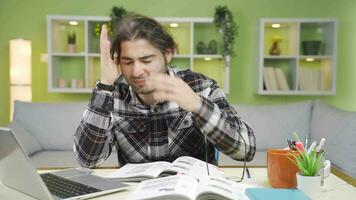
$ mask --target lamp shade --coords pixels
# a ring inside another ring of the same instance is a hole
[[[31,47],[31,41],[22,39],[12,39],[14,40],[10,40],[10,81],[11,85],[31,85],[31,56],[32,52]]]

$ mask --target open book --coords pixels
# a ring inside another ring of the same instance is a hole
[[[130,195],[128,199],[136,200],[153,199],[166,199],[193,200],[215,199],[228,200],[248,200],[248,198],[245,194],[245,190],[248,186],[242,183],[236,183],[227,179],[218,177],[214,177],[210,176],[205,178],[198,182],[195,178],[189,176],[183,175],[176,175],[174,176],[164,177],[151,180],[142,181],[137,187]]]
[[[199,180],[204,177],[208,175],[206,162],[200,160],[192,157],[187,156],[183,156],[178,158],[172,163],[164,161],[159,161],[147,163],[134,164],[130,163],[127,164],[110,174],[105,177],[108,178],[115,178],[121,181],[140,181],[160,177],[179,174],[185,174],[193,177]],[[211,164],[208,164],[209,171],[209,175],[223,177],[223,171],[220,170],[215,166]]]

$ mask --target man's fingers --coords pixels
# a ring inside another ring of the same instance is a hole
[[[100,36],[100,49],[102,54],[106,56],[109,56],[109,53],[111,44],[109,40],[108,39],[108,31],[105,24],[102,27],[102,28]]]
[[[108,31],[106,26],[105,23],[102,27],[100,36],[100,40],[101,44],[103,41],[107,41],[108,39]]]

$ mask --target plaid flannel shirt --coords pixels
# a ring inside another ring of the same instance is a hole
[[[216,148],[233,159],[243,161],[246,156],[246,161],[251,161],[255,154],[255,137],[250,126],[242,120],[228,102],[224,94],[214,81],[199,73],[195,73],[190,70],[181,70],[168,68],[168,73],[184,80],[195,92],[201,96],[201,106],[197,113],[188,112],[182,109],[174,102],[165,102],[150,106],[145,105],[141,102],[121,75],[115,83],[115,90],[112,95],[107,94],[94,89],[90,103],[84,113],[83,118],[74,136],[75,158],[82,167],[92,168],[101,164],[111,153],[113,146],[117,149],[119,166],[129,163],[149,162],[158,160],[173,161],[178,157],[188,155],[205,161],[206,150],[209,162],[213,162]]]

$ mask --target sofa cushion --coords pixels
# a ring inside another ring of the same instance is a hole
[[[287,139],[292,139],[292,133],[297,132],[302,140],[307,135],[309,135],[310,127],[312,101],[306,101],[304,102],[290,104],[278,105],[264,105],[262,106],[258,105],[254,106],[250,105],[234,105],[235,108],[244,121],[245,121],[253,128],[256,138],[256,150],[266,150],[272,148],[283,148],[287,146]]]
[[[265,151],[256,151],[254,158],[252,161],[246,163],[247,166],[267,166],[267,152]],[[236,161],[220,152],[219,153],[218,165],[221,166],[243,166],[243,161]]]
[[[21,124],[25,130],[27,130],[30,134],[34,135],[37,140],[45,150],[72,150],[73,140],[73,136],[82,118],[83,113],[87,105],[87,102],[75,103],[30,103],[15,101],[15,108],[13,120]]]
[[[316,101],[313,110],[312,115],[311,134],[311,138],[316,141],[320,141],[321,138],[326,138],[326,157],[331,160],[332,163],[352,177],[356,177],[356,112],[349,112],[338,109],[321,102],[322,101]]]
[[[14,121],[7,127],[11,128],[15,135],[18,140],[19,140],[20,144],[24,149],[28,155],[30,155],[36,152],[41,150],[42,148],[38,141],[17,122]]]
[[[73,151],[40,151],[30,156],[30,158],[34,164],[36,168],[59,168],[66,167],[64,168],[71,167],[78,167],[79,165],[76,160],[75,160]],[[118,167],[118,161],[116,152],[112,152],[108,159],[103,162],[99,167]]]

